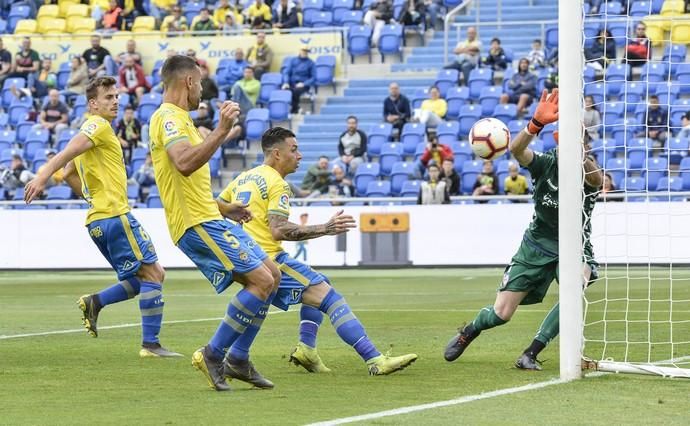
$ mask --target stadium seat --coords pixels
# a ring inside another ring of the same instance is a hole
[[[459,174],[462,170],[462,168],[466,161],[469,161],[473,159],[474,154],[470,144],[468,141],[462,141],[451,144],[451,146],[454,156],[454,168]]]
[[[461,192],[464,194],[471,194],[478,175],[480,174],[483,167],[483,161],[475,160],[470,160],[463,163],[461,175]]]
[[[642,17],[653,14],[651,1],[634,1],[630,6],[629,12],[629,16],[634,17]]]
[[[388,181],[373,181],[368,183],[365,196],[370,197],[387,197],[391,195],[391,183]]]
[[[333,22],[333,13],[328,11],[321,11],[316,13],[312,16],[311,27],[316,28],[322,28],[332,26]]]
[[[48,143],[50,140],[50,131],[43,129],[39,129],[35,130],[31,130],[27,135],[25,141],[27,143],[31,141],[35,141],[44,143]]]
[[[378,163],[364,163],[357,168],[354,178],[354,184],[356,191],[357,195],[365,195],[368,187],[369,183],[377,179],[380,173],[380,167]]]
[[[591,153],[596,156],[597,160],[600,165],[604,165],[608,159],[615,157],[616,147],[615,142],[611,139],[606,139],[602,138],[600,139],[596,139],[591,142]]]
[[[72,190],[68,186],[64,185],[54,186],[55,187],[48,188],[47,193],[46,200],[70,200],[72,197]],[[70,207],[65,204],[51,204],[47,207],[50,209],[64,209]]]
[[[340,25],[344,26],[349,28],[355,26],[361,26],[363,19],[363,12],[360,10],[350,10],[343,13],[341,18]]]
[[[645,191],[645,184],[644,180],[638,177],[630,177],[623,180],[623,186],[619,189],[629,192],[641,192]]]
[[[375,156],[379,155],[381,148],[383,144],[389,141],[391,137],[392,133],[392,125],[389,123],[380,123],[382,124],[373,125],[368,133],[367,151],[370,156]]]
[[[682,184],[684,190],[690,190],[690,157],[685,157],[681,162],[679,167],[680,175],[683,183]]]
[[[529,144],[528,146],[532,151],[537,152],[544,152],[549,151],[552,147],[553,149],[553,144],[549,144],[547,148],[546,144],[543,139],[533,139]]]
[[[246,136],[248,141],[256,141],[260,140],[264,132],[270,128],[270,123],[269,112],[267,109],[253,108],[248,113],[245,122]]]
[[[482,108],[482,117],[490,116],[494,111],[497,105],[499,104],[500,98],[503,93],[502,86],[485,86],[487,87],[482,87],[480,91],[479,102]]]
[[[32,19],[23,19],[16,22],[16,27],[14,33],[16,35],[29,35],[38,33],[38,25],[36,21]]]
[[[261,87],[258,102],[264,105],[267,105],[269,101],[271,92],[275,90],[279,90],[282,84],[282,75],[279,73],[264,73],[261,78]]]
[[[64,129],[58,136],[56,142],[58,147],[62,144],[66,144],[73,137],[78,133],[78,129]]]
[[[677,65],[676,73],[675,73],[678,84],[680,91],[680,93],[685,94],[690,94],[690,63],[683,63]]]
[[[146,204],[147,208],[163,208],[162,202],[160,196],[158,195],[150,195],[147,197]]]
[[[558,47],[558,27],[555,25],[547,25],[545,31],[545,47],[550,50]]]
[[[188,1],[184,3],[183,12],[186,18],[188,23],[191,23],[194,17],[198,16],[201,10],[206,7],[206,1]]]
[[[402,183],[402,188],[400,194],[401,197],[418,197],[421,185],[421,182],[418,180],[408,180]]]
[[[686,99],[677,102],[676,104],[671,106],[669,115],[671,127],[682,127],[682,123],[681,119],[684,114],[690,110],[690,100]]]
[[[647,16],[643,20],[647,27],[646,32],[647,36],[650,40],[652,46],[655,47],[662,46],[666,38],[665,33],[665,26],[667,25],[664,20],[652,19],[653,18],[658,18],[658,16]]]
[[[611,124],[624,117],[626,107],[624,103],[620,102],[608,102],[603,104],[603,108],[600,107],[602,118],[602,125]]]
[[[397,142],[390,142],[384,143],[381,148],[379,160],[380,170],[381,175],[385,176],[389,176],[392,170],[393,164],[402,160],[403,151],[403,147],[401,143]]]
[[[336,86],[334,78],[336,63],[336,56],[331,55],[318,56],[315,62],[315,82],[317,89],[321,86],[331,85],[333,89],[333,93],[336,94]]]
[[[67,31],[74,34],[85,34],[94,33],[96,26],[96,22],[93,18],[87,17],[82,17],[72,16],[67,19]]]
[[[670,39],[672,43],[683,44],[690,44],[690,22],[681,20],[673,22],[671,26],[670,35]]]
[[[690,149],[690,141],[687,140],[689,139],[676,137],[667,140],[667,148],[668,146],[670,164],[675,165],[680,164],[682,160],[686,158]]]
[[[445,98],[449,89],[454,86],[457,86],[459,79],[459,71],[454,69],[443,69],[438,72],[434,85],[440,90],[441,97]]]
[[[602,12],[607,15],[619,15],[623,14],[623,7],[621,3],[617,1],[607,1],[606,3],[602,3],[601,8],[602,8]]]
[[[649,189],[656,188],[661,181],[661,179],[668,175],[668,162],[666,158],[660,157],[655,157],[653,158],[649,158],[647,162],[647,169],[643,171],[642,176],[644,180],[645,178]],[[681,189],[682,187],[682,179],[678,179]]]
[[[348,33],[348,52],[351,58],[351,63],[354,63],[355,56],[367,55],[370,63],[372,62],[371,51],[371,46],[372,28],[368,26],[350,26]]]
[[[324,9],[324,0],[304,0],[302,4],[302,8],[303,20],[302,24],[306,27],[311,27],[312,25],[314,15],[320,12]]]
[[[16,127],[18,123],[25,120],[31,108],[21,104],[11,104],[8,111],[9,119],[9,124]]]
[[[291,107],[292,97],[292,92],[288,90],[273,90],[270,95],[268,104],[269,118],[271,122],[278,121],[284,121],[288,120]]]
[[[521,120],[511,120],[506,124],[511,135],[511,140],[513,139],[528,125],[529,121],[524,119],[519,119]]]
[[[412,110],[420,108],[423,101],[429,99],[429,88],[421,88],[416,90],[410,98],[410,103]]]
[[[614,182],[614,186],[619,187],[621,186],[621,183],[625,177],[626,173],[626,160],[622,158],[612,158],[607,161],[605,167],[605,172],[609,174]]]
[[[465,86],[460,87],[453,87],[449,88],[446,94],[445,98],[447,102],[447,110],[446,119],[457,119],[460,112],[461,106],[467,104],[469,101],[469,88]]]
[[[131,29],[132,33],[143,32],[150,32],[155,31],[156,26],[156,22],[154,17],[150,16],[139,16],[135,18],[135,19]]]
[[[17,25],[20,20],[29,19],[31,12],[31,10],[28,5],[24,4],[16,4],[11,7],[7,19],[7,28],[9,32],[17,34],[15,30]]]
[[[404,183],[408,181],[415,173],[414,168],[414,164],[409,162],[396,162],[393,166],[390,174],[391,188],[391,192],[395,195],[401,194],[403,187]]]
[[[470,131],[475,122],[481,118],[481,107],[477,105],[472,105],[468,104],[461,107],[459,115],[459,124],[460,128],[459,133],[463,135],[467,135]]]
[[[662,17],[669,18],[669,19],[662,21],[662,28],[667,31],[671,29],[671,24],[676,16],[684,14],[685,10],[685,4],[683,0],[666,0],[663,4],[660,12],[659,13]]]
[[[60,14],[68,19],[71,17],[78,17],[85,18],[90,17],[89,6],[84,4],[79,4],[75,3],[73,4],[69,4],[65,13]],[[59,3],[61,7],[63,3],[68,3],[63,0]]]
[[[23,145],[25,159],[30,162],[34,161],[35,154],[40,151],[45,151],[45,149],[49,147],[48,143],[40,140],[27,140]]]
[[[149,121],[154,111],[159,107],[162,102],[162,95],[153,91],[146,94],[142,97],[137,110],[138,117],[140,121],[145,122]],[[75,108],[76,110],[76,103]]]
[[[671,192],[677,192],[682,191],[683,187],[682,179],[673,177],[663,177],[660,178],[656,187],[656,191]]]
[[[65,19],[59,18],[46,18],[38,22],[37,28],[37,32],[48,35],[53,34],[64,34],[66,31],[66,23]]]
[[[638,103],[644,102],[645,97],[646,93],[646,85],[642,82],[626,82],[623,88],[621,93],[622,101],[626,104],[628,112],[632,112],[635,108]]]
[[[626,141],[627,165],[629,170],[641,170],[647,168],[647,156],[653,145],[651,140],[646,138],[634,138]]]
[[[457,121],[445,121],[437,126],[436,131],[439,143],[441,143],[449,145],[458,141],[460,125]]]
[[[403,34],[403,27],[397,24],[388,24],[383,27],[378,43],[378,49],[380,53],[382,62],[385,62],[385,55],[390,54],[399,55],[400,63],[404,60],[403,56],[402,43],[404,35]]]
[[[585,83],[589,83],[593,82],[596,76],[596,72],[593,67],[585,66],[583,70],[583,78]]]
[[[36,16],[36,20],[39,26],[42,26],[43,21],[51,19],[60,18],[59,5],[45,4],[38,8]]]
[[[474,68],[470,73],[467,86],[469,87],[470,94],[470,98],[475,100],[479,98],[482,88],[488,86],[492,85],[493,79],[493,71],[488,68]]]
[[[517,105],[513,104],[500,104],[495,107],[493,113],[493,117],[505,123],[506,123],[513,119],[517,118]]]
[[[662,62],[666,63],[670,63],[671,70],[671,74],[674,75],[676,74],[678,67],[686,63],[687,49],[686,45],[682,44],[668,44],[664,49],[664,53],[662,58]]]
[[[664,82],[668,80],[669,76],[665,64],[661,63],[646,63],[641,69],[640,80],[645,80],[650,83],[657,82]]]
[[[595,104],[599,104],[605,101],[606,97],[606,89],[604,83],[595,82],[597,83],[593,83],[585,84],[584,88],[584,92],[585,96],[592,96]]]
[[[605,77],[606,84],[607,90],[607,95],[612,96],[610,95],[616,96],[619,94],[630,72],[630,66],[627,64],[611,64],[606,68]]]
[[[426,129],[424,125],[419,123],[407,123],[403,126],[400,138],[403,148],[403,152],[407,155],[413,155],[418,144],[424,142],[425,138]]]

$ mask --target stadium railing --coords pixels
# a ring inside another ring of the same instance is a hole
[[[449,34],[452,20],[461,12],[469,8],[469,6],[473,6],[479,8],[479,0],[464,0],[464,1],[451,10],[447,12],[447,13],[444,19],[444,63],[448,63],[449,38]],[[476,15],[476,24],[479,25],[479,12]]]

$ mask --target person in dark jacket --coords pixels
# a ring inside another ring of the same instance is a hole
[[[312,59],[308,58],[309,50],[308,46],[303,46],[298,57],[294,58],[290,61],[283,74],[283,84],[282,88],[288,90],[292,90],[292,107],[291,111],[293,114],[299,112],[299,101],[302,94],[309,91],[315,80],[315,65]]]
[[[651,43],[646,33],[646,26],[643,22],[639,22],[636,27],[634,37],[628,39],[625,51],[625,56],[623,59],[623,63],[627,63],[632,67],[643,66],[651,56]]]
[[[316,164],[314,164],[308,169],[301,185],[301,189],[308,192],[312,197],[320,194],[325,194],[328,190],[331,177],[331,171],[329,168],[329,159],[325,156],[321,156]]]
[[[500,99],[500,104],[517,103],[517,114],[520,115],[525,108],[531,104],[532,100],[536,95],[537,76],[529,71],[529,61],[525,58],[521,58],[518,67],[518,72],[513,75],[508,83],[508,87],[512,93],[510,94],[503,94]]]
[[[460,195],[460,177],[456,171],[454,167],[454,160],[452,157],[448,157],[443,160],[441,174],[441,180],[445,181],[448,194],[452,196],[455,195]]]
[[[401,10],[397,18],[397,22],[407,26],[410,25],[419,25],[426,22],[426,5],[424,4],[424,0],[407,0]]]
[[[299,26],[296,4],[290,0],[281,0],[277,7],[273,16],[273,28],[287,29],[297,27]]]
[[[389,86],[389,96],[384,101],[383,115],[386,122],[392,124],[399,134],[401,132],[403,125],[411,119],[411,109],[409,99],[400,93],[400,88],[398,84],[393,81]]]
[[[504,50],[501,46],[501,42],[499,38],[492,38],[491,43],[488,55],[482,59],[482,63],[490,68],[495,71],[498,70],[505,70],[508,65],[506,56]]]
[[[610,32],[606,29],[602,29],[590,48],[585,49],[585,57],[587,65],[598,70],[603,70],[609,62],[614,62],[616,58],[616,49],[615,42]]]
[[[341,160],[346,167],[346,173],[353,177],[358,166],[366,161],[367,143],[367,135],[362,130],[358,129],[358,119],[354,116],[347,117],[347,130],[340,135],[338,149]]]

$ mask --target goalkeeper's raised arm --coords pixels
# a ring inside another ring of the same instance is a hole
[[[542,130],[545,125],[558,121],[558,89],[554,89],[550,96],[546,90],[543,91],[538,105],[533,116],[528,125],[510,144],[510,151],[522,167],[527,167],[532,161],[534,154],[532,150],[527,147],[534,137]]]

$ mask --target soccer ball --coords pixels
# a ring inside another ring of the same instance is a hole
[[[508,148],[510,141],[510,132],[503,122],[494,118],[484,118],[475,123],[469,133],[469,141],[475,155],[486,160],[492,160],[504,154]]]

